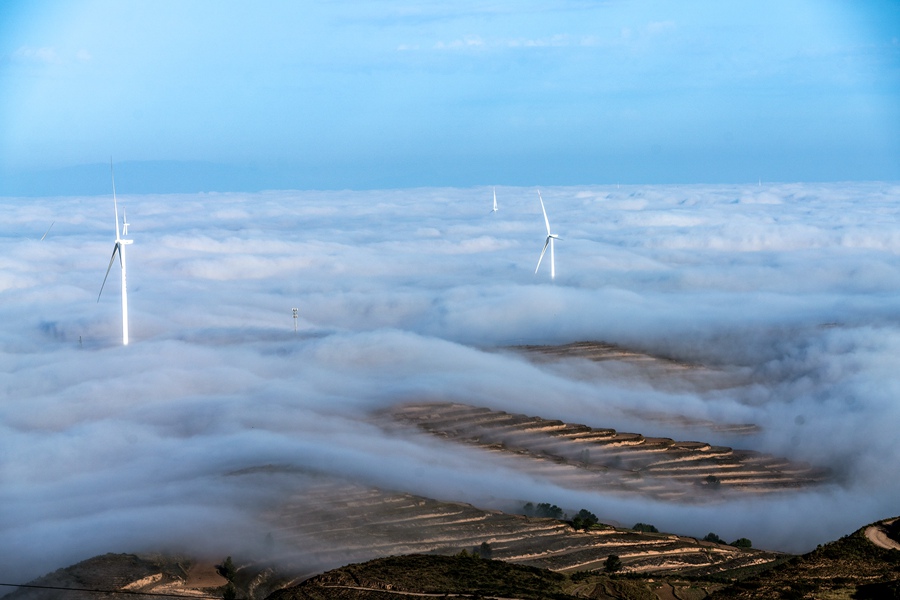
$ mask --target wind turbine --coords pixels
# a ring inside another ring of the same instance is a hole
[[[117,253],[119,257],[121,272],[122,308],[123,330],[123,345],[128,345],[129,341],[128,324],[128,313],[126,279],[126,263],[124,246],[132,243],[132,240],[123,239],[120,235],[114,177],[114,173],[111,160],[111,164],[110,162],[114,202],[116,230],[116,237],[114,247],[108,268],[98,295],[98,303],[110,271]],[[127,230],[128,224],[123,211],[123,235],[127,235]]]
[[[492,214],[498,211],[498,208],[496,194],[496,189],[494,186],[493,191],[493,207],[491,213]]]
[[[554,240],[559,239],[558,235],[551,233],[549,222],[539,189],[538,192],[539,198],[547,231],[547,236],[540,256],[535,271],[536,274],[549,244],[550,251],[551,279],[555,279],[555,268],[554,245]]]

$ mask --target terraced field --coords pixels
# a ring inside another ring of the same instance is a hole
[[[606,492],[644,495],[660,499],[692,503],[719,500],[725,495],[739,493],[770,494],[816,485],[829,479],[826,470],[761,453],[698,442],[646,437],[636,433],[627,433],[500,411],[453,402],[439,403],[428,402],[396,406],[380,416],[386,427],[402,424],[450,441],[477,446],[511,463],[512,467],[544,477],[566,487],[581,489],[602,489]]]
[[[353,484],[321,479],[305,486],[266,516],[281,554],[279,562],[294,564],[313,558],[319,565],[341,565],[383,556],[419,553],[454,554],[489,547],[491,558],[560,571],[602,569],[608,556],[614,553],[622,559],[625,572],[687,572],[694,574],[716,573],[735,568],[772,562],[777,554],[699,541],[693,538],[664,534],[649,534],[603,526],[597,527],[588,532],[575,530],[568,523],[553,519],[529,517],[482,510],[467,504],[444,502],[404,493],[393,493]]]

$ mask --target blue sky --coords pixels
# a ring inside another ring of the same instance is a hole
[[[900,1],[864,2],[541,2],[266,2],[251,6],[243,2],[109,1],[66,2],[6,0],[0,10],[0,195],[105,193],[110,156],[132,191],[146,192],[500,185],[861,180],[900,180]]]

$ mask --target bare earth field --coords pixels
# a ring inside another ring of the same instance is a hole
[[[608,492],[626,495],[638,494],[664,500],[691,503],[721,500],[725,495],[782,493],[825,482],[830,474],[826,470],[749,450],[741,450],[695,441],[676,441],[669,438],[650,438],[637,433],[627,433],[500,411],[457,403],[430,403],[398,405],[382,416],[386,428],[405,424],[446,440],[475,446],[502,459],[515,468],[549,479],[562,486],[578,489],[603,489]]]
[[[279,561],[292,562],[290,554],[296,551],[296,558],[309,557],[310,548],[315,548],[315,558],[323,565],[336,565],[357,562],[380,556],[435,553],[449,555],[477,549],[488,543],[493,559],[562,571],[601,569],[608,555],[615,554],[622,558],[624,572],[686,572],[706,574],[774,561],[778,554],[698,541],[693,538],[664,534],[651,534],[601,525],[587,532],[574,530],[570,524],[555,519],[530,517],[483,510],[467,504],[440,501],[403,493],[392,493],[372,488],[323,479],[296,493],[265,518],[273,529],[281,554]]]

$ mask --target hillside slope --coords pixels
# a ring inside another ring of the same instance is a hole
[[[900,541],[900,520],[894,519],[866,526],[840,539],[821,546],[809,553],[795,558],[779,566],[737,583],[711,597],[716,600],[722,600],[735,598],[749,600],[768,598],[800,599],[807,598],[843,598],[861,600],[877,600],[900,599],[900,550],[877,546],[866,534],[868,530],[885,527],[894,541]]]

